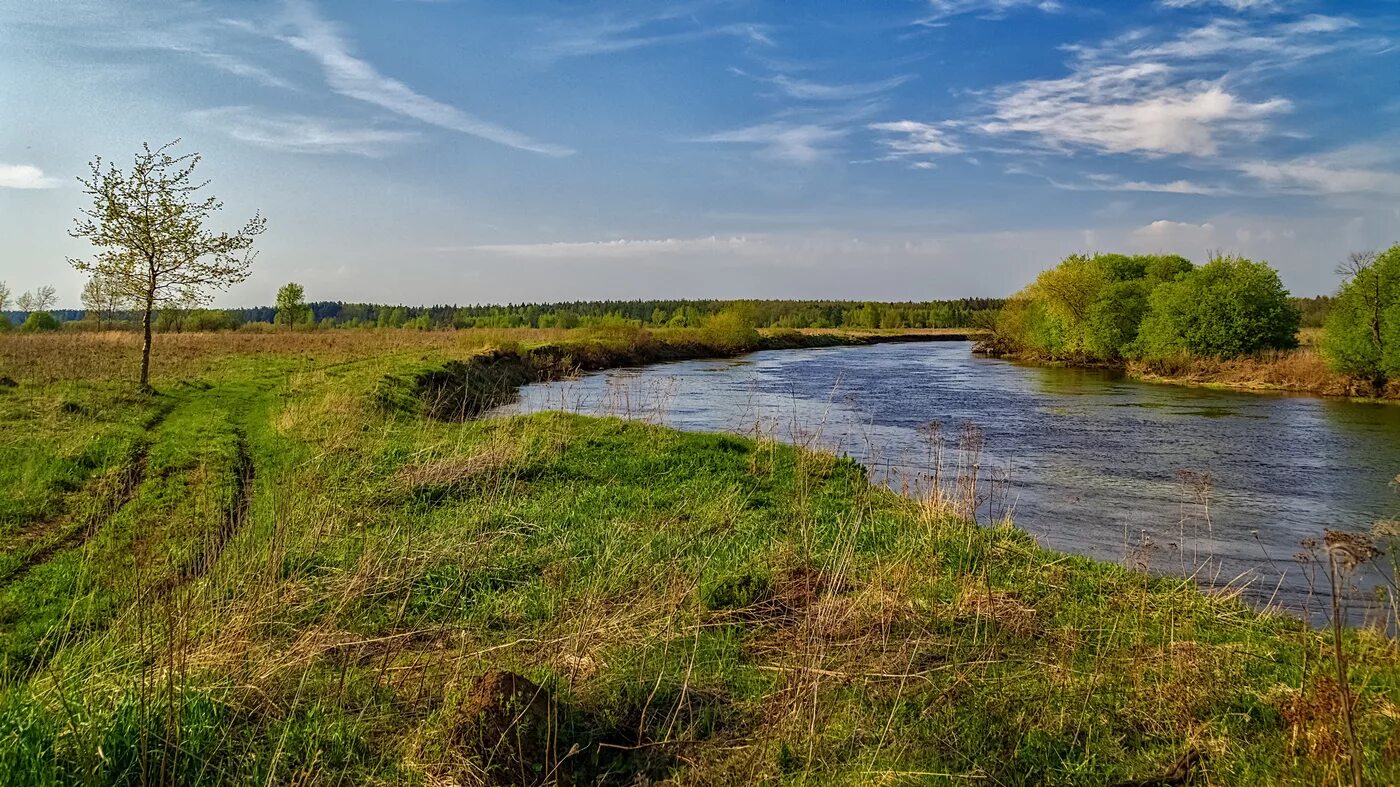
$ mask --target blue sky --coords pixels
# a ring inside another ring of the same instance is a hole
[[[905,299],[1009,294],[1057,258],[1075,251],[1172,251],[1202,261],[1210,251],[1236,252],[1273,262],[1300,295],[1333,290],[1335,264],[1350,251],[1400,242],[1400,1],[1312,2],[1305,0],[983,0],[596,2],[445,0],[0,0],[0,277],[16,292],[51,283],[74,306],[82,281],[62,260],[87,250],[65,234],[83,199],[74,179],[93,155],[125,161],[140,143],[180,139],[206,156],[202,171],[225,202],[229,228],[259,208],[270,221],[252,279],[218,298],[223,305],[267,303],[285,280],[303,282],[310,298],[425,303],[649,297],[831,297]]]

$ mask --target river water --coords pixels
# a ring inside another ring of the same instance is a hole
[[[931,476],[933,446],[942,443],[944,475],[973,455],[967,429],[976,430],[980,518],[984,521],[1010,510],[1015,522],[1050,547],[1164,572],[1190,574],[1206,585],[1242,587],[1249,599],[1317,616],[1326,601],[1326,574],[1295,559],[1307,538],[1322,539],[1323,530],[1369,530],[1377,520],[1400,516],[1400,406],[1285,395],[1258,394],[1135,382],[1112,371],[1035,367],[972,355],[967,342],[929,342],[755,353],[735,360],[682,362],[600,373],[573,380],[526,386],[519,400],[497,414],[555,409],[647,419],[685,430],[761,434],[853,456],[890,485],[909,491],[910,480]],[[1362,586],[1386,580],[1372,575]]]

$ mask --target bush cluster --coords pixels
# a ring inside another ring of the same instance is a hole
[[[1073,255],[1040,274],[1032,284],[1010,300],[997,320],[995,331],[1003,350],[1045,359],[1081,362],[1115,362],[1127,359],[1157,359],[1182,355],[1233,357],[1261,350],[1294,347],[1301,316],[1272,266],[1238,257],[1217,257],[1199,268],[1178,255],[1143,255],[1099,254],[1091,256]]]

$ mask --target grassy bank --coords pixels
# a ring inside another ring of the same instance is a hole
[[[1203,783],[1340,782],[1357,752],[1367,781],[1388,784],[1400,774],[1400,658],[1392,641],[1372,631],[1341,632],[1346,682],[1340,681],[1333,639],[1287,617],[1262,616],[1181,580],[1154,579],[1113,565],[1043,550],[1015,527],[967,522],[957,483],[921,502],[872,486],[854,462],[777,444],[553,413],[489,421],[431,419],[432,377],[460,361],[475,376],[539,376],[569,366],[656,360],[645,353],[726,352],[716,344],[686,345],[681,334],[660,338],[501,336],[473,347],[429,333],[377,336],[383,347],[259,346],[247,352],[192,354],[146,398],[122,382],[7,371],[20,385],[0,390],[3,515],[0,577],[0,769],[8,784],[113,783],[337,784],[634,783],[643,778],[689,784],[1104,783],[1161,776],[1180,763]]]
[[[1124,370],[1130,376],[1147,382],[1216,387],[1248,391],[1275,391],[1305,393],[1319,396],[1387,400],[1400,400],[1400,381],[1392,381],[1382,386],[1337,372],[1331,368],[1315,347],[1316,331],[1305,331],[1300,337],[1300,345],[1297,349],[1263,351],[1238,358],[1215,358],[1183,355],[1177,357],[1090,364]],[[1047,363],[1032,353],[1006,352],[983,344],[977,351],[997,357],[1028,363]]]

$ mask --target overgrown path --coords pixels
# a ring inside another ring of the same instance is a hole
[[[133,439],[128,455],[112,466],[98,469],[88,483],[69,496],[63,507],[70,512],[57,521],[35,524],[12,536],[0,589],[0,680],[34,673],[63,648],[106,634],[121,617],[132,615],[147,599],[164,597],[186,583],[205,577],[250,517],[258,465],[247,434],[266,433],[269,408],[286,382],[286,372],[273,371],[249,378],[183,384],[154,395],[140,434]]]

